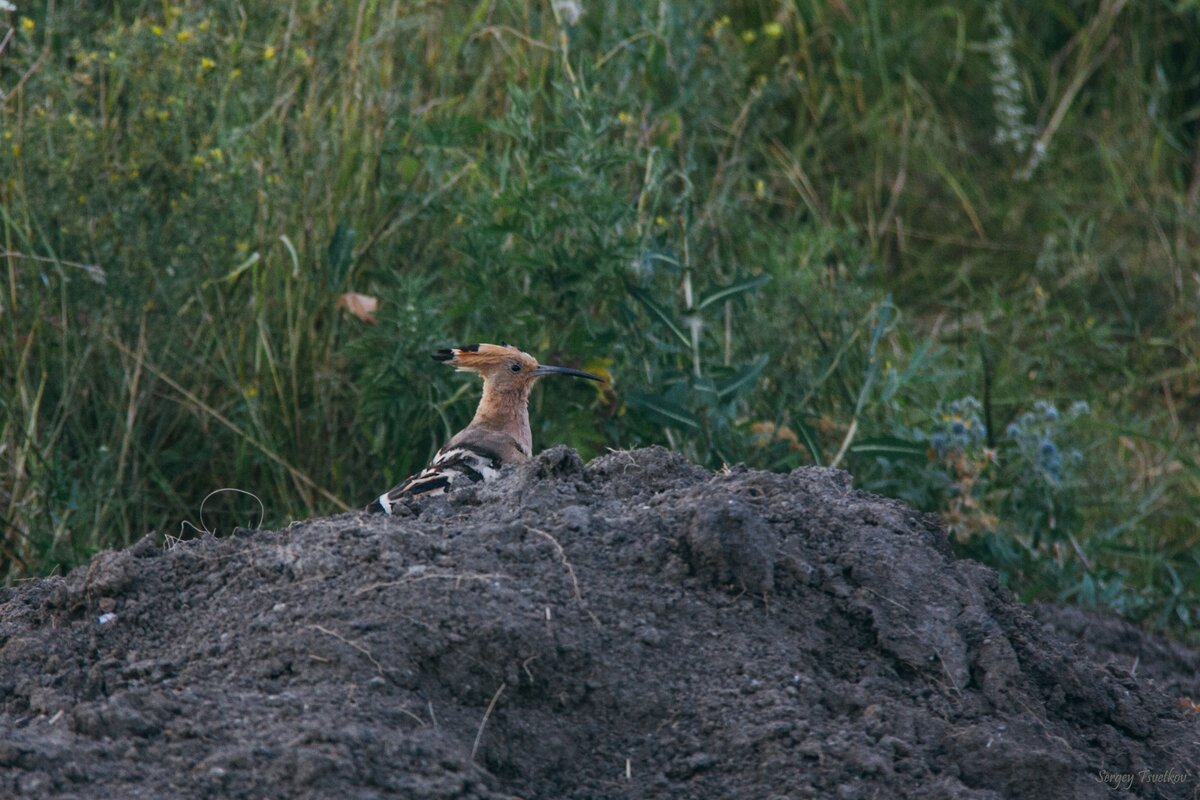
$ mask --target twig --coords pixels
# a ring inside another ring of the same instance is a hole
[[[780,142],[773,140],[769,149],[770,154],[774,156],[783,169],[784,175],[795,190],[811,213],[824,223],[829,224],[829,218],[822,207],[819,196],[811,180],[799,161],[791,156]]]
[[[440,727],[431,701],[427,700],[427,704],[430,715],[430,718],[435,729],[439,729]]]
[[[1075,552],[1080,559],[1086,570],[1090,573],[1094,570],[1093,569],[1091,564],[1074,535],[1069,533],[1068,538]]]
[[[875,590],[868,586],[863,586],[863,588],[871,594],[911,614],[914,614],[913,610],[907,606]]]
[[[898,235],[902,234],[914,238],[946,245],[952,245],[958,247],[1001,252],[1012,252],[1036,255],[1038,250],[1034,248],[989,240],[969,239],[951,235],[943,235],[933,232],[906,227],[902,230],[897,226],[901,220],[897,219],[892,221],[886,230],[880,232],[892,232]]]
[[[419,725],[423,727],[429,724],[423,719],[413,712],[408,710],[404,708],[397,709],[402,713],[417,721]]]
[[[856,415],[852,420],[846,435],[836,455],[829,465],[832,468],[837,468],[849,447],[857,432],[858,428],[858,418]]]
[[[1078,93],[1083,87],[1094,72],[1119,44],[1119,40],[1113,38],[1105,46],[1099,55],[1089,64],[1079,71],[1064,92],[1047,125],[1031,148],[1031,153],[1028,163],[1018,172],[1017,177],[1022,180],[1029,180],[1036,169],[1043,155],[1048,149],[1051,141],[1064,120],[1069,109]]]
[[[878,224],[875,234],[878,238],[888,229],[893,219],[907,181],[908,159],[909,153],[911,113],[906,112],[902,122],[900,134],[901,149],[897,174],[890,188],[888,203]]]
[[[382,665],[372,654],[368,649],[361,645],[348,639],[336,632],[314,623],[310,627],[335,638],[339,640],[363,654],[376,668],[381,676],[385,674]]]
[[[527,529],[545,538],[553,545],[562,563],[566,569],[572,582],[575,599],[582,603],[583,601],[578,581],[572,565],[567,558],[564,549],[554,536],[546,532],[539,529],[531,527]]]
[[[637,41],[644,38],[653,37],[664,43],[663,37],[655,31],[643,30],[631,36],[630,36],[618,43],[606,53],[595,63],[594,68],[599,70],[620,51]]]
[[[115,474],[117,484],[120,485],[134,432],[135,423],[138,411],[138,396],[140,379],[143,371],[143,361],[146,350],[146,317],[143,313],[139,327],[138,348],[132,378],[129,382],[129,402],[126,413],[126,427],[123,435]]]
[[[207,533],[215,534],[215,530],[209,530],[204,520],[203,515],[204,506],[210,498],[217,494],[224,492],[229,492],[238,493],[252,497],[257,501],[260,507],[260,518],[254,529],[260,529],[265,519],[265,506],[261,499],[252,492],[238,488],[232,487],[223,487],[214,490],[207,494],[201,502],[199,510],[199,516],[201,528]]]
[[[1072,47],[1077,40],[1080,46],[1079,62],[1081,67],[1063,93],[1049,121],[1031,149],[1030,159],[1017,175],[1020,180],[1028,180],[1038,165],[1078,93],[1094,72],[1119,44],[1119,40],[1115,37],[1108,39],[1098,56],[1089,63],[1085,62],[1094,40],[1102,30],[1106,36],[1112,29],[1105,30],[1105,26],[1111,26],[1127,4],[1129,0],[1107,0],[1089,24],[1072,39]]]
[[[39,69],[46,57],[46,50],[43,51],[26,72],[25,72],[11,91],[7,93],[0,92],[0,104],[5,104],[19,93],[29,78]]]
[[[507,686],[503,681],[491,699],[479,726],[473,745],[470,758],[474,763],[482,737],[485,728],[489,718],[500,696]]]
[[[541,41],[528,36],[511,27],[503,25],[491,25],[481,29],[469,37],[468,42],[488,35],[495,37],[498,41],[502,38],[499,34],[509,34],[523,41],[530,46],[545,50],[553,53],[556,48]]]
[[[73,262],[57,258],[29,255],[14,251],[0,252],[0,258],[13,258],[72,267],[85,271],[94,282],[104,284],[107,280],[107,275],[104,269],[98,265]]]
[[[433,579],[478,580],[482,581],[496,579],[511,579],[510,576],[500,573],[450,573],[441,573],[421,574],[409,576],[393,581],[379,582],[360,587],[355,593],[357,595],[366,593],[377,589],[392,588],[410,583]]]

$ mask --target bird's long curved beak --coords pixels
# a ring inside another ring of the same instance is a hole
[[[604,378],[585,371],[569,368],[551,365],[539,365],[534,372],[535,375],[540,376],[555,374],[560,374],[589,379],[600,382],[605,382]]]

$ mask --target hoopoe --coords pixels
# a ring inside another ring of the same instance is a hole
[[[528,400],[532,387],[540,377],[553,374],[569,375],[603,382],[603,378],[585,371],[550,365],[541,365],[532,356],[510,345],[471,344],[435,352],[432,359],[454,366],[458,371],[479,373],[484,381],[483,395],[472,422],[447,442],[425,469],[378,497],[366,510],[391,514],[396,504],[404,497],[429,496],[444,493],[447,489],[470,482],[490,481],[498,477],[502,465],[528,462],[532,453],[532,440],[528,412]]]

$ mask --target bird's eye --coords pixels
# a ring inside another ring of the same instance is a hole
[[[517,363],[513,363],[510,367],[511,371],[516,372],[521,372],[521,365]]]

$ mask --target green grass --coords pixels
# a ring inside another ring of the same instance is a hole
[[[182,3],[24,4],[0,26],[15,29],[0,58],[0,260],[5,274],[0,322],[0,567],[9,580],[71,564],[153,530],[177,535],[184,520],[222,530],[258,521],[259,505],[230,486],[261,497],[267,526],[359,505],[417,467],[472,413],[478,388],[427,359],[427,351],[463,341],[513,341],[541,358],[610,372],[611,390],[556,382],[535,394],[535,440],[575,445],[585,454],[662,442],[709,466],[738,461],[776,470],[816,463],[850,468],[859,484],[944,514],[965,552],[988,560],[1020,594],[1110,606],[1161,627],[1189,628],[1200,609],[1200,469],[1196,243],[1200,240],[1200,3],[1167,1],[937,4],[914,2],[579,3],[585,14],[572,26],[545,2],[295,2],[278,4]],[[379,298],[378,323],[367,325],[337,305],[346,291]]]

